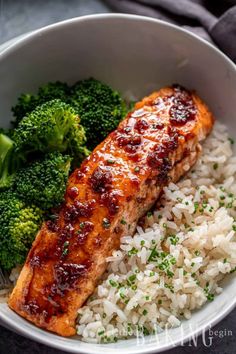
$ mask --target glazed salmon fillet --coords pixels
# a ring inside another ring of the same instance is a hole
[[[155,204],[164,186],[171,180],[175,182],[189,170],[196,161],[201,150],[200,143],[212,129],[214,120],[212,114],[196,94],[176,85],[159,90],[135,105],[133,110],[108,137],[104,140],[69,178],[64,204],[57,211],[52,220],[45,222],[36,237],[9,301],[10,308],[39,327],[49,330],[63,336],[73,336],[76,332],[76,324],[77,312],[94,290],[99,279],[106,269],[106,258],[119,248],[121,236],[133,234],[139,219]]]

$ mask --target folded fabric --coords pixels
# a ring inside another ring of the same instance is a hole
[[[236,0],[227,0],[223,1],[211,0],[211,12],[209,9],[209,1],[199,0],[115,0],[104,0],[114,11],[136,14],[157,18],[183,27],[193,32],[203,38],[214,43],[227,55],[236,63],[236,5]],[[221,16],[217,16],[219,12]],[[222,4],[224,8],[222,11]]]

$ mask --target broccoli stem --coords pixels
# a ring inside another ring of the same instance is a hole
[[[0,134],[0,157],[1,161],[4,161],[6,157],[6,156],[9,151],[13,146],[13,141],[7,136],[3,134]]]
[[[10,186],[11,182],[10,173],[10,169],[11,159],[13,148],[13,142],[10,138],[3,134],[0,134],[0,189],[6,188]]]

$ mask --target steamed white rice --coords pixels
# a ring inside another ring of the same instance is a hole
[[[222,292],[220,281],[228,274],[234,272],[236,265],[236,156],[233,156],[231,140],[224,125],[216,123],[213,131],[203,145],[203,152],[197,163],[186,177],[176,184],[171,183],[166,187],[154,213],[147,213],[144,230],[138,226],[134,237],[128,236],[122,238],[120,249],[114,252],[112,256],[107,258],[108,269],[94,293],[87,302],[78,312],[77,332],[81,340],[91,342],[109,342],[131,337],[156,333],[165,328],[175,327],[181,325],[181,319],[190,319],[192,311],[199,309],[206,303]],[[18,266],[12,272],[10,278],[13,286],[21,270]],[[5,302],[9,293],[9,289],[0,290],[0,302]]]
[[[220,282],[225,275],[234,271],[236,266],[236,207],[236,158],[232,152],[232,141],[229,137],[224,125],[216,123],[213,131],[204,144],[202,155],[197,163],[189,174],[177,184],[170,183],[165,189],[156,211],[147,215],[144,229],[138,226],[134,237],[128,236],[122,238],[120,249],[107,259],[108,265],[108,270],[93,294],[87,302],[78,312],[78,319],[77,332],[82,340],[92,342],[109,342],[136,335],[144,335],[157,332],[164,328],[179,326],[183,318],[190,319],[192,311],[199,309],[208,301],[213,301],[215,296],[221,293]]]

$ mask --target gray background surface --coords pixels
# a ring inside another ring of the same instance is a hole
[[[22,0],[0,0],[0,44],[14,37],[24,33],[55,22],[70,18],[89,14],[109,12],[111,10],[100,0]],[[212,333],[207,332],[204,337],[199,336],[196,347],[193,343],[188,343],[181,347],[175,348],[165,353],[168,354],[179,354],[196,352],[200,354],[202,353],[215,354],[223,354],[236,353],[236,309],[231,314],[212,329]],[[59,354],[63,352],[55,350],[22,337],[0,326],[0,354]]]

